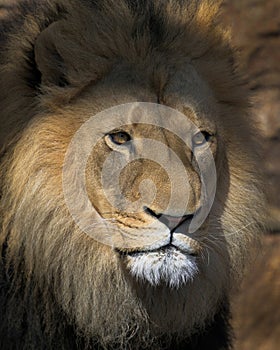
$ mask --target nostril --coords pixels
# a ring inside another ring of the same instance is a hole
[[[144,207],[144,212],[145,212],[150,215],[159,219],[160,218],[162,214],[158,214],[149,208],[148,207]]]

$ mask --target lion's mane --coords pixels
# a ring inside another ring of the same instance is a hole
[[[2,349],[69,349],[90,346],[127,349],[168,347],[169,342],[184,341],[185,347],[204,349],[197,336],[207,325],[223,318],[227,312],[229,291],[238,284],[249,256],[250,247],[259,235],[263,214],[262,186],[259,175],[257,134],[249,113],[248,91],[245,83],[239,76],[234,65],[234,50],[231,46],[229,33],[217,23],[220,1],[205,0],[175,1],[133,1],[127,0],[73,1],[56,0],[52,1],[30,1],[23,3],[15,18],[11,13],[10,23],[5,22],[0,61],[1,67],[0,95],[1,153],[0,186],[1,196],[0,243],[1,249],[0,272],[0,329]],[[224,157],[217,170],[219,181],[215,207],[220,217],[211,223],[213,229],[207,238],[207,244],[214,252],[208,274],[189,285],[176,290],[157,288],[135,281],[125,272],[117,256],[109,249],[82,233],[73,221],[65,205],[61,181],[63,159],[67,146],[76,130],[75,123],[76,113],[68,102],[75,100],[88,84],[102,79],[116,62],[124,61],[132,64],[142,61],[156,81],[165,80],[169,70],[173,74],[176,66],[187,58],[213,90],[219,105],[223,135],[222,145]],[[45,75],[44,69],[36,61],[34,50],[36,39],[44,30],[59,21],[63,21],[62,34],[56,37],[66,66],[61,65],[59,54],[51,57],[51,63],[43,62],[50,75]],[[213,343],[217,349],[228,335],[220,335]],[[50,69],[51,65],[57,65],[53,75]]]

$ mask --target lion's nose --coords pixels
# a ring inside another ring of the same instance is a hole
[[[183,223],[187,221],[190,221],[194,216],[194,214],[185,215],[181,216],[172,216],[165,214],[161,213],[157,213],[152,210],[149,208],[145,207],[144,211],[150,215],[157,218],[160,222],[164,223],[170,230],[173,230],[178,226]]]

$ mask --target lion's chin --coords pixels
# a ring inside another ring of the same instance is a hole
[[[187,283],[192,281],[199,271],[198,266],[197,257],[184,253],[175,247],[167,247],[154,251],[148,251],[132,253],[126,256],[128,270],[129,270],[132,276],[138,280],[145,282],[146,281],[153,286],[165,285],[170,288],[177,289]]]

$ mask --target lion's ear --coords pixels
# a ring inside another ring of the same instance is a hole
[[[67,79],[67,71],[66,66],[58,45],[60,42],[61,37],[59,29],[59,22],[57,22],[52,24],[40,33],[36,40],[34,49],[35,55],[35,59],[37,67],[41,74],[41,80],[42,84],[47,85],[56,85],[62,87],[68,85],[69,83]]]

